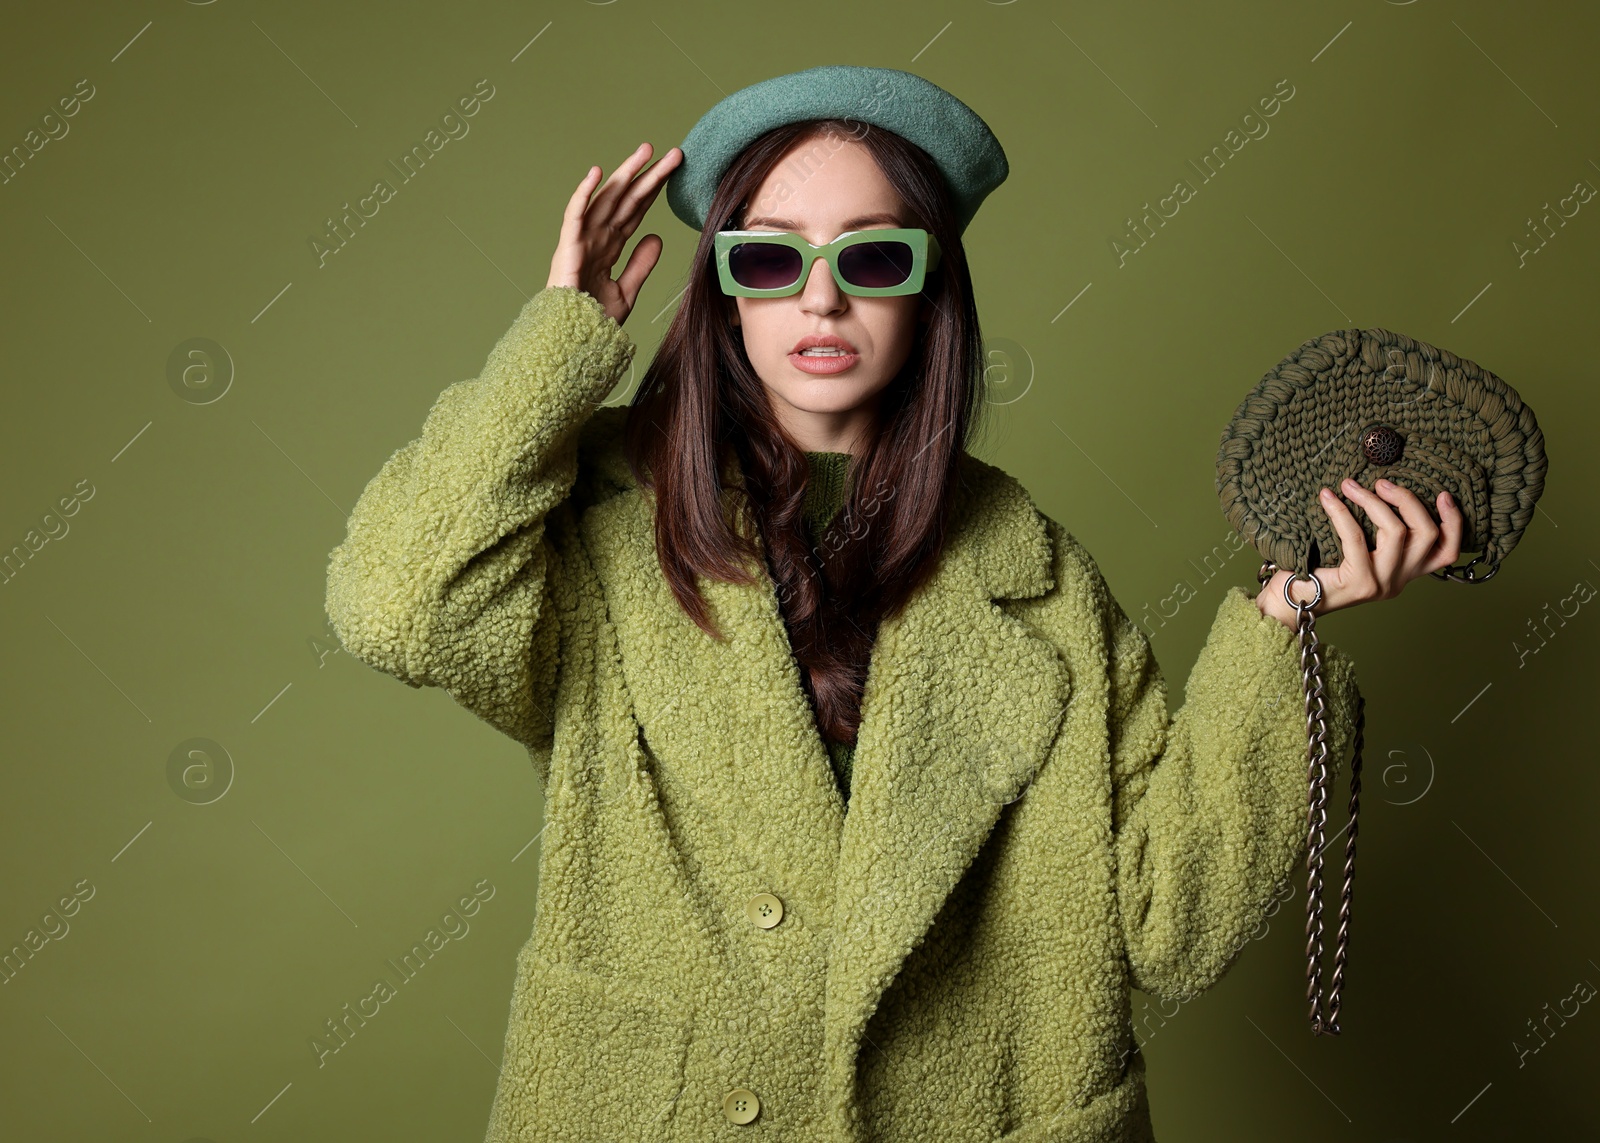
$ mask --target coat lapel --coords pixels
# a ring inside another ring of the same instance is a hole
[[[829,1096],[844,1115],[855,1101],[856,1064],[867,1023],[909,952],[919,943],[1008,803],[1016,801],[1043,761],[1062,722],[1070,685],[1067,666],[1053,644],[1004,614],[991,600],[1037,596],[1052,587],[1052,547],[1044,521],[1019,483],[996,467],[969,461],[957,493],[941,567],[899,614],[880,625],[865,686],[847,815],[801,682],[769,576],[752,586],[701,579],[700,586],[727,640],[720,644],[700,631],[677,606],[655,559],[651,497],[621,496],[595,510],[611,516],[591,532],[639,722],[680,796],[692,797],[708,820],[721,822],[720,836],[830,934],[825,1001],[824,1053]],[[743,483],[733,464],[730,494]]]
[[[714,835],[734,863],[752,871],[751,888],[774,891],[820,930],[830,927],[844,806],[792,653],[771,580],[743,586],[700,577],[697,584],[725,641],[705,635],[680,608],[660,568],[655,549],[653,497],[646,495],[617,496],[592,510],[599,517],[586,530],[620,644],[621,665],[638,724],[660,768],[655,776],[667,805],[693,815],[698,826]]]
[[[992,604],[991,599],[1038,596],[1052,586],[1051,545],[1043,520],[1019,484],[995,467],[974,465],[973,483],[960,490],[942,569],[894,620],[881,626],[866,680],[848,816],[843,830],[835,886],[835,920],[829,957],[824,1042],[829,1089],[842,1111],[855,1105],[856,1065],[868,1021],[909,953],[920,943],[942,906],[973,860],[1006,804],[1017,800],[1042,763],[1062,722],[1070,684],[1066,664],[1052,643],[1031,633]]]

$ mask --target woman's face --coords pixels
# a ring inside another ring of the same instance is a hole
[[[809,265],[802,291],[782,298],[737,298],[737,324],[751,365],[764,384],[776,417],[803,450],[849,451],[869,433],[876,414],[877,398],[910,356],[922,296],[858,297],[840,291],[826,260],[819,257]],[[742,229],[789,231],[821,246],[846,231],[916,226],[869,152],[859,143],[837,135],[802,141],[787,153],[750,199],[740,223]],[[807,335],[833,335],[846,341],[856,358],[834,372],[811,372],[802,367],[807,360],[823,367],[837,363],[830,359],[799,359],[794,347]]]

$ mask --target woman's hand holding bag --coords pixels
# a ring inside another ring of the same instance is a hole
[[[1459,557],[1463,528],[1462,514],[1448,491],[1439,491],[1435,501],[1440,520],[1436,522],[1413,491],[1382,479],[1371,490],[1348,478],[1341,483],[1341,491],[1363,508],[1378,530],[1376,549],[1368,551],[1363,530],[1343,501],[1326,488],[1319,497],[1347,556],[1337,567],[1318,569],[1317,576],[1323,587],[1322,598],[1312,610],[1317,615],[1399,595],[1406,583],[1449,566]],[[1256,597],[1257,608],[1294,629],[1297,611],[1285,601],[1284,585],[1291,577],[1289,570],[1276,570]],[[1293,593],[1304,600],[1305,589],[1293,589]]]

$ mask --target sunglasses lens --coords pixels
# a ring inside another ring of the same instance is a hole
[[[913,248],[905,242],[890,240],[861,242],[848,247],[840,253],[838,262],[841,275],[852,285],[865,288],[890,288],[904,284],[911,276],[914,260]]]
[[[745,288],[762,290],[784,288],[796,282],[801,272],[801,253],[791,247],[769,242],[748,242],[731,246],[728,255],[728,267],[734,281]]]

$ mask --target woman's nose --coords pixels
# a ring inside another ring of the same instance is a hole
[[[839,289],[827,260],[822,257],[816,257],[811,264],[803,294],[803,300],[807,308],[828,311],[838,308],[842,304],[843,292]]]

